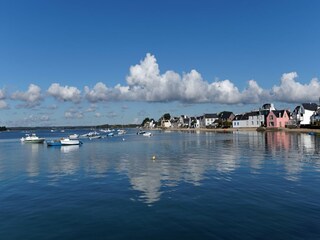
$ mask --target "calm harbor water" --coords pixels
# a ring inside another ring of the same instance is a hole
[[[20,239],[60,239],[231,239],[320,239],[320,137],[301,133],[269,132],[264,133],[252,132],[218,133],[208,132],[155,132],[151,138],[135,134],[135,130],[129,130],[125,136],[92,140],[84,139],[82,146],[49,147],[44,144],[22,144],[19,140],[24,134],[20,132],[10,132],[0,133],[0,235],[3,240]],[[50,139],[84,131],[67,131],[63,133],[52,133],[48,131],[38,131],[36,135]]]

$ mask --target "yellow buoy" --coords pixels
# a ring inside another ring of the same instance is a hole
[[[155,160],[156,158],[155,154],[153,157],[152,155],[152,160]]]

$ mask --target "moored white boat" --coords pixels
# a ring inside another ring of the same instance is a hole
[[[152,133],[150,132],[146,132],[141,135],[145,136],[149,137],[152,136]]]
[[[34,132],[31,136],[28,134],[26,134],[26,136],[21,138],[21,140],[20,138],[21,142],[28,143],[43,143],[45,140],[45,138],[40,138],[37,136],[36,135]]]
[[[110,128],[106,129],[100,129],[101,132],[108,133],[114,132],[114,129],[108,129]]]
[[[92,137],[100,136],[100,134],[98,132],[94,131],[93,132],[85,133],[87,134],[82,134],[81,137],[94,138]]]
[[[115,133],[111,132],[106,135],[109,137],[111,137],[115,135],[113,134]]]
[[[123,129],[119,129],[117,130],[118,134],[119,135],[123,135],[127,132]]]
[[[83,143],[81,141],[77,139],[64,138],[60,140],[62,146],[67,145],[79,145]]]
[[[143,130],[139,130],[137,133],[137,135],[142,135],[146,133],[147,132]]]
[[[103,137],[100,135],[96,135],[95,136],[91,136],[90,135],[89,140],[95,139],[99,139]]]
[[[77,134],[71,134],[70,136],[69,134],[69,139],[74,140],[79,138],[79,135]]]

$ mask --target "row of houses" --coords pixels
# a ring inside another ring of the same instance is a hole
[[[195,117],[191,117],[184,115],[179,116],[181,117],[172,117],[170,120],[166,119],[167,120],[163,119],[161,121],[161,127],[166,128],[215,128],[220,126],[221,128],[221,124],[225,124],[229,123],[233,120],[235,115],[231,112],[223,111],[225,112],[217,113],[210,113]]]
[[[276,109],[273,104],[267,103],[257,110],[239,114],[234,114],[233,112],[225,111],[218,113],[208,113],[201,116],[193,117],[182,115],[179,117],[173,117],[170,119],[161,119],[161,127],[166,128],[218,128],[216,127],[225,128],[231,127],[236,128],[255,128],[262,127],[273,128],[296,127],[320,126],[320,105],[313,103],[304,103],[296,107],[292,113],[287,109],[279,110]]]
[[[233,120],[231,125],[235,128],[250,128],[255,127],[253,128],[264,127],[284,127],[287,125],[290,118],[290,112],[287,110],[276,110],[273,104],[265,104],[258,110],[257,110],[241,114],[237,114]]]

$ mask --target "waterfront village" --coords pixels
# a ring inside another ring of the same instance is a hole
[[[191,128],[195,129],[199,128],[214,129],[224,129],[229,128],[242,129],[246,129],[250,128],[260,130],[274,130],[288,128],[292,129],[295,128],[320,129],[320,105],[313,103],[303,103],[295,107],[295,109],[291,112],[286,109],[276,109],[273,103],[266,103],[257,110],[252,110],[252,111],[240,114],[235,114],[229,111],[223,111],[219,113],[206,113],[201,116],[193,117],[182,115],[178,117],[173,117],[168,113],[164,114],[157,122],[152,119],[146,118],[142,123],[143,128],[152,128],[159,127],[167,129],[173,128],[176,129]]]
[[[299,129],[302,131],[310,129],[317,129],[320,133],[320,104],[314,103],[303,103],[295,107],[295,109],[291,112],[287,109],[278,109],[271,103],[266,103],[256,110],[239,114],[228,111],[223,111],[219,113],[205,113],[200,116],[189,116],[185,115],[177,116],[171,116],[170,113],[166,113],[157,121],[148,117],[143,120],[141,124],[131,124],[124,126],[129,128],[136,127],[140,127],[146,129],[170,129],[174,130],[179,129],[212,129],[249,130],[268,130]],[[103,128],[116,127],[119,125],[106,125],[95,126],[95,128]],[[9,130],[11,129],[4,126],[0,126],[0,132]],[[80,128],[75,126],[74,126],[71,128]],[[68,127],[60,127],[63,129]],[[89,128],[84,126],[82,128]],[[21,127],[23,130],[25,127]]]

